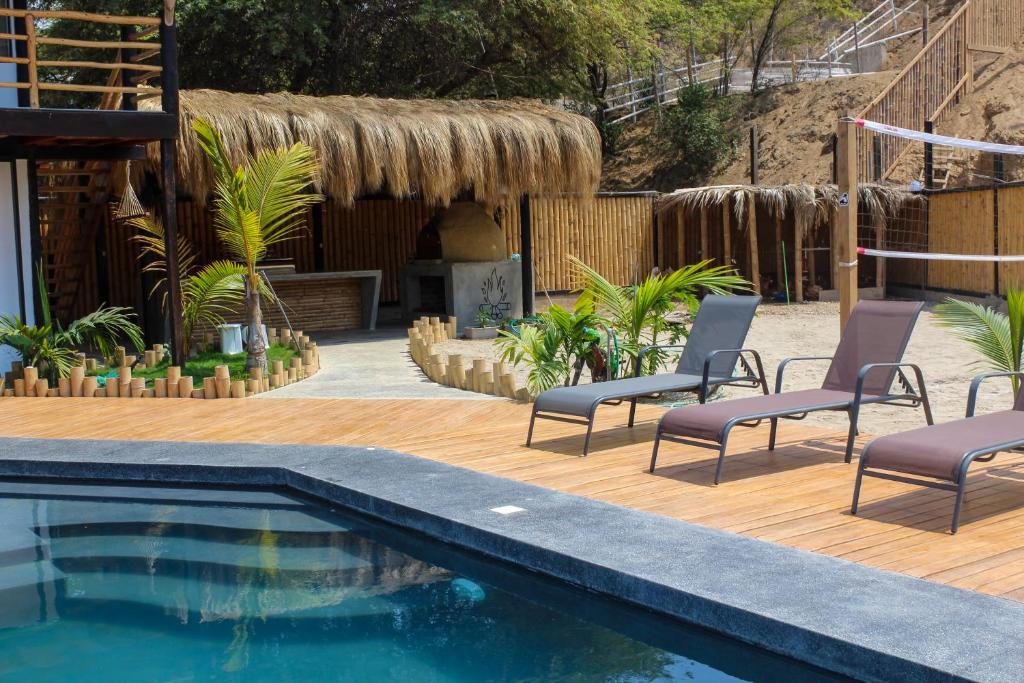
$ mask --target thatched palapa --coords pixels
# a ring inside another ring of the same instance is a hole
[[[241,162],[243,155],[303,142],[311,146],[322,163],[318,190],[347,205],[364,195],[385,194],[396,197],[418,197],[432,204],[444,205],[463,195],[485,204],[525,194],[574,194],[587,197],[596,191],[600,175],[601,153],[599,133],[587,118],[531,100],[491,101],[401,100],[346,96],[316,97],[283,93],[258,95],[205,90],[181,91],[181,136],[178,141],[178,180],[180,189],[202,202],[213,188],[212,170],[191,131],[192,120],[203,117],[220,130],[234,162]],[[149,151],[151,165],[159,164],[159,148],[153,145]]]
[[[831,214],[839,205],[839,191],[835,185],[788,184],[774,187],[746,185],[725,185],[679,189],[662,196],[659,201],[659,213],[666,213],[675,209],[698,210],[720,207],[729,202],[737,219],[742,218],[750,202],[754,201],[768,209],[769,213],[780,218],[788,215],[799,216],[805,226],[812,229],[820,223],[827,223]],[[925,197],[891,185],[863,184],[858,187],[859,212],[871,215],[877,222],[884,222],[886,215],[891,216],[900,208],[909,204],[922,204],[926,202]]]

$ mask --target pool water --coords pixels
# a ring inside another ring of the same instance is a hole
[[[819,671],[461,551],[432,540],[275,491],[72,485],[23,481],[0,481],[0,681],[439,681],[771,681],[836,680]]]

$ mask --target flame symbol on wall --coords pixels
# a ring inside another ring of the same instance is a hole
[[[481,289],[483,301],[478,310],[485,313],[494,321],[501,321],[512,306],[508,299],[508,295],[506,291],[506,279],[498,274],[495,267],[491,273],[484,281]]]

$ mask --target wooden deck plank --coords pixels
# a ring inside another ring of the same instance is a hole
[[[952,494],[874,479],[865,482],[860,517],[848,514],[856,466],[842,462],[845,434],[802,424],[785,424],[775,453],[766,451],[767,428],[738,430],[731,440],[722,485],[713,486],[715,451],[665,443],[655,473],[647,472],[658,409],[640,405],[636,428],[626,429],[627,407],[603,410],[594,433],[591,456],[579,457],[584,434],[581,427],[546,421],[539,423],[533,449],[523,447],[530,408],[510,402],[484,401],[270,399],[242,401],[95,399],[0,399],[0,435],[60,438],[366,445],[389,448],[472,469],[808,550],[1024,602],[1024,454],[1007,454],[973,468],[960,534],[948,535]]]

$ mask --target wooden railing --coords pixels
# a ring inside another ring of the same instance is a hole
[[[11,88],[28,91],[31,108],[41,107],[41,94],[48,91],[102,94],[101,108],[110,109],[117,108],[115,102],[126,96],[133,96],[137,99],[161,96],[161,88],[147,85],[148,81],[159,77],[163,68],[160,63],[162,54],[159,32],[160,17],[120,16],[72,11],[38,11],[0,8],[0,16],[13,19],[14,28],[12,33],[0,33],[0,40],[14,41],[15,56],[0,56],[0,63],[12,63],[19,66],[19,79],[14,82],[0,82],[0,88]],[[39,34],[40,24],[52,26],[63,21],[101,24],[121,27],[120,37],[104,40],[88,40]],[[83,70],[104,70],[110,73],[104,85],[74,81],[73,76]],[[49,58],[54,48],[75,48],[91,55],[95,49],[96,59]],[[111,60],[110,51],[117,51]]]
[[[974,66],[973,51],[1006,51],[1024,35],[1024,4],[1019,0],[966,0],[891,83],[857,117],[907,129],[922,130],[928,123],[937,124],[973,87]],[[905,139],[881,135],[857,128],[858,173],[862,179],[885,180],[911,146]]]

